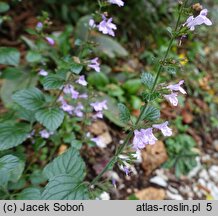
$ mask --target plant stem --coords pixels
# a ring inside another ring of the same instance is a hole
[[[127,136],[126,137],[123,144],[120,146],[119,147],[116,153],[111,159],[98,176],[95,177],[90,184],[91,187],[95,185],[100,179],[104,174],[106,172],[117,162],[118,156],[122,153],[124,149],[128,144],[130,140],[134,133],[134,129],[131,129]],[[158,79],[163,68],[163,65],[161,64],[158,69],[151,91],[151,93],[153,93],[157,84],[158,80]],[[165,62],[168,56],[172,46],[173,42],[175,38],[173,35],[172,38],[171,38],[166,52],[163,59],[163,62]],[[139,115],[133,128],[137,127],[140,122],[141,122],[143,114],[146,109],[148,104],[145,104],[143,108]],[[179,26],[180,21],[183,8],[185,7],[188,1],[189,0],[186,0],[184,4],[181,7],[179,13],[178,19],[176,24],[175,31],[176,32]]]

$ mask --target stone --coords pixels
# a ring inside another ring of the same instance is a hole
[[[149,188],[146,188],[135,193],[135,196],[140,200],[164,200],[165,198],[165,191],[164,189],[160,189],[152,187],[147,187]]]
[[[146,177],[147,176],[151,174],[151,172],[157,168],[165,162],[168,158],[166,150],[163,142],[162,141],[158,141],[153,145],[147,145],[145,149],[145,150],[142,151],[142,166],[145,172]]]

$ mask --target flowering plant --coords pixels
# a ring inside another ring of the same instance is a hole
[[[97,137],[91,136],[86,129],[95,119],[102,119],[106,111],[113,112],[109,107],[108,100],[92,89],[87,78],[89,71],[96,73],[102,73],[101,62],[100,58],[94,54],[94,49],[99,45],[92,40],[95,31],[114,38],[118,28],[113,19],[107,12],[101,12],[106,8],[112,6],[117,7],[120,12],[127,2],[120,0],[98,0],[99,8],[86,23],[87,33],[85,40],[75,40],[75,53],[69,55],[68,45],[62,43],[67,33],[57,37],[48,34],[46,30],[52,25],[47,13],[45,12],[38,18],[38,22],[34,29],[29,29],[28,32],[35,37],[35,43],[30,42],[27,38],[23,38],[30,48],[26,55],[26,60],[29,64],[21,67],[25,72],[28,68],[31,72],[22,74],[31,77],[31,81],[26,88],[16,91],[12,96],[13,102],[11,108],[13,118],[4,117],[0,122],[0,151],[6,152],[0,159],[0,174],[6,178],[0,179],[0,186],[3,190],[5,198],[29,199],[31,195],[36,199],[87,199],[91,197],[96,198],[95,193],[101,186],[99,182],[106,172],[112,169],[116,163],[127,176],[131,173],[131,163],[140,156],[140,151],[148,145],[155,145],[160,132],[167,137],[171,136],[173,132],[168,121],[160,121],[160,111],[155,105],[156,99],[167,100],[173,107],[178,105],[178,94],[187,94],[183,80],[167,83],[159,83],[162,71],[171,60],[168,56],[175,40],[179,40],[187,35],[199,25],[213,25],[207,16],[207,10],[203,8],[197,16],[191,16],[182,24],[182,18],[193,11],[188,6],[188,1],[180,2],[178,8],[178,18],[175,29],[170,31],[170,39],[168,47],[164,56],[157,64],[158,68],[156,74],[148,72],[142,72],[140,80],[143,86],[142,98],[143,104],[140,109],[140,113],[137,119],[132,118],[128,107],[122,103],[117,104],[120,114],[120,119],[127,133],[123,143],[117,148],[115,154],[100,173],[90,182],[85,181],[85,164],[78,150],[83,144],[96,145],[104,148],[104,143]],[[43,174],[47,183],[43,188],[31,187],[26,187],[17,195],[10,195],[8,188],[9,182],[17,182],[22,175],[29,175],[29,166],[34,166],[34,159],[26,168],[23,161],[9,150],[13,148],[19,146],[27,141],[31,142],[37,157],[42,157],[42,162],[45,154],[39,155],[41,149],[49,139],[55,144],[54,152],[49,152],[49,160],[44,164]],[[19,66],[20,53],[14,49],[0,48],[3,53],[8,57],[0,62],[10,70],[10,66]],[[69,149],[50,162],[62,139],[71,145]],[[112,183],[117,184],[112,176]],[[36,83],[39,83],[40,88],[36,87]]]

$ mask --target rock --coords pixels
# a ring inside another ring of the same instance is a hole
[[[108,127],[107,126],[104,122],[99,120],[100,121],[96,121],[89,127],[89,131],[93,134],[96,135],[100,135],[107,131],[108,131]]]
[[[204,169],[199,173],[199,177],[207,181],[209,180],[209,176],[207,171]]]
[[[192,169],[188,174],[188,178],[192,178],[196,176],[199,171],[201,170],[202,166],[200,162],[200,157],[196,157],[197,166]]]
[[[106,146],[112,142],[112,138],[109,132],[106,132],[98,136],[99,140]]]
[[[135,193],[135,196],[140,200],[164,200],[165,198],[165,190],[161,189],[159,189],[152,187],[148,187],[148,188],[141,190]]]
[[[213,145],[216,151],[218,152],[218,140],[214,140],[213,143]]]
[[[142,157],[143,161],[142,162],[142,166],[145,172],[145,174],[146,176],[150,175],[153,170],[157,168],[166,161],[168,157],[167,154],[165,147],[162,141],[157,141],[155,145],[148,145],[144,151],[142,151]]]
[[[208,171],[209,173],[209,174],[216,183],[218,183],[218,166],[214,165],[210,167]]]
[[[99,200],[99,199],[102,200],[110,200],[110,196],[109,193],[105,192],[104,192],[100,194],[99,198],[96,199]]]
[[[167,198],[171,199],[172,200],[183,200],[183,197],[182,196],[178,194],[174,194],[169,191],[167,191],[166,194],[167,194]]]
[[[163,187],[167,187],[168,183],[161,177],[160,176],[156,176],[150,179],[150,183],[156,184]]]

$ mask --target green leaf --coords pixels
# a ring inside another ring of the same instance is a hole
[[[32,111],[36,110],[40,108],[44,105],[45,101],[45,100],[44,96],[40,90],[34,87],[35,88],[32,88],[21,90],[15,93],[12,97],[13,100],[18,104],[24,108]]]
[[[11,107],[13,104],[12,96],[16,91],[36,86],[38,80],[38,76],[36,76],[32,77],[30,74],[25,72],[21,76],[16,78],[17,79],[9,80],[7,79],[3,80],[3,84],[2,85],[0,95],[1,93],[1,98],[3,102],[6,107]]]
[[[38,121],[49,130],[51,131],[55,131],[62,123],[64,118],[64,112],[58,108],[45,108],[37,111],[35,115],[36,120]]]
[[[152,89],[152,88],[154,84],[155,79],[154,79],[153,75],[147,72],[143,72],[141,76],[141,82],[145,85],[150,89]]]
[[[120,103],[118,104],[118,108],[120,112],[120,120],[124,123],[128,123],[130,119],[130,115],[131,117],[129,110],[128,109],[124,104]]]
[[[20,53],[16,48],[0,47],[0,64],[16,66],[19,64],[20,60]]]
[[[160,118],[160,113],[159,109],[156,108],[152,106],[147,106],[143,114],[143,120],[148,120],[152,121],[156,120]],[[141,110],[141,112],[143,108],[142,106]]]
[[[0,2],[0,13],[2,13],[7,12],[10,8],[9,4],[8,4],[4,2]]]
[[[107,76],[103,73],[98,73],[94,72],[96,73],[91,73],[88,77],[88,83],[91,85],[95,86],[97,88],[101,87],[105,87],[108,83],[109,85],[109,80]]]
[[[81,70],[82,72],[83,67],[84,66],[78,63],[74,62],[71,64],[71,69],[70,67],[71,72],[75,73],[76,74],[80,74]]]
[[[160,95],[160,93],[158,92],[154,92],[150,93],[144,93],[142,94],[143,100],[147,102],[152,101],[159,97]]]
[[[40,200],[41,198],[41,192],[39,188],[31,187],[30,188],[26,188],[20,193],[18,195],[16,199],[19,200]]]
[[[63,85],[65,81],[63,77],[57,74],[51,74],[47,76],[42,79],[42,83],[44,87],[44,89],[48,90],[51,89],[58,89]]]
[[[86,186],[83,184],[77,182],[73,176],[65,174],[61,174],[61,175],[56,176],[50,180],[48,184],[47,184],[43,193],[42,194],[42,199],[45,200],[87,200],[88,198],[88,193],[87,186]]]
[[[27,62],[31,63],[36,62],[40,62],[42,59],[42,55],[39,53],[35,51],[28,51],[26,57]]]
[[[120,113],[117,105],[117,101],[113,98],[108,96],[105,97],[101,99],[105,99],[107,100],[108,110],[104,110],[104,112],[103,112],[106,118],[108,118],[111,122],[120,127],[125,127],[125,124],[120,120],[119,113]],[[113,112],[110,111],[113,110]]]
[[[108,36],[99,34],[96,34],[96,35],[92,37],[92,40],[96,42],[98,45],[97,47],[96,45],[95,52],[98,53],[100,52],[106,55],[111,58],[120,57],[124,57],[128,56],[128,53],[126,49],[120,44],[115,40]]]
[[[4,186],[5,187],[9,181],[16,182],[18,181],[21,176],[22,173],[24,168],[24,164],[18,157],[11,155],[7,155],[1,158],[0,159],[0,177],[1,175],[0,182],[0,186]]]
[[[13,147],[20,145],[22,142],[26,140],[29,134],[30,130],[30,126],[26,124],[22,123],[12,124],[14,125],[3,123],[1,124],[0,125],[0,151],[12,148]]]
[[[138,90],[139,90],[141,86],[141,82],[140,79],[131,79],[133,80],[129,80],[123,84],[123,88],[130,94],[136,94]]]
[[[44,168],[43,173],[49,179],[61,174],[67,174],[72,176],[73,178],[74,176],[74,181],[78,181],[78,182],[83,180],[85,173],[85,165],[79,153],[79,151],[74,148],[70,148],[69,150],[61,155],[55,159]]]

